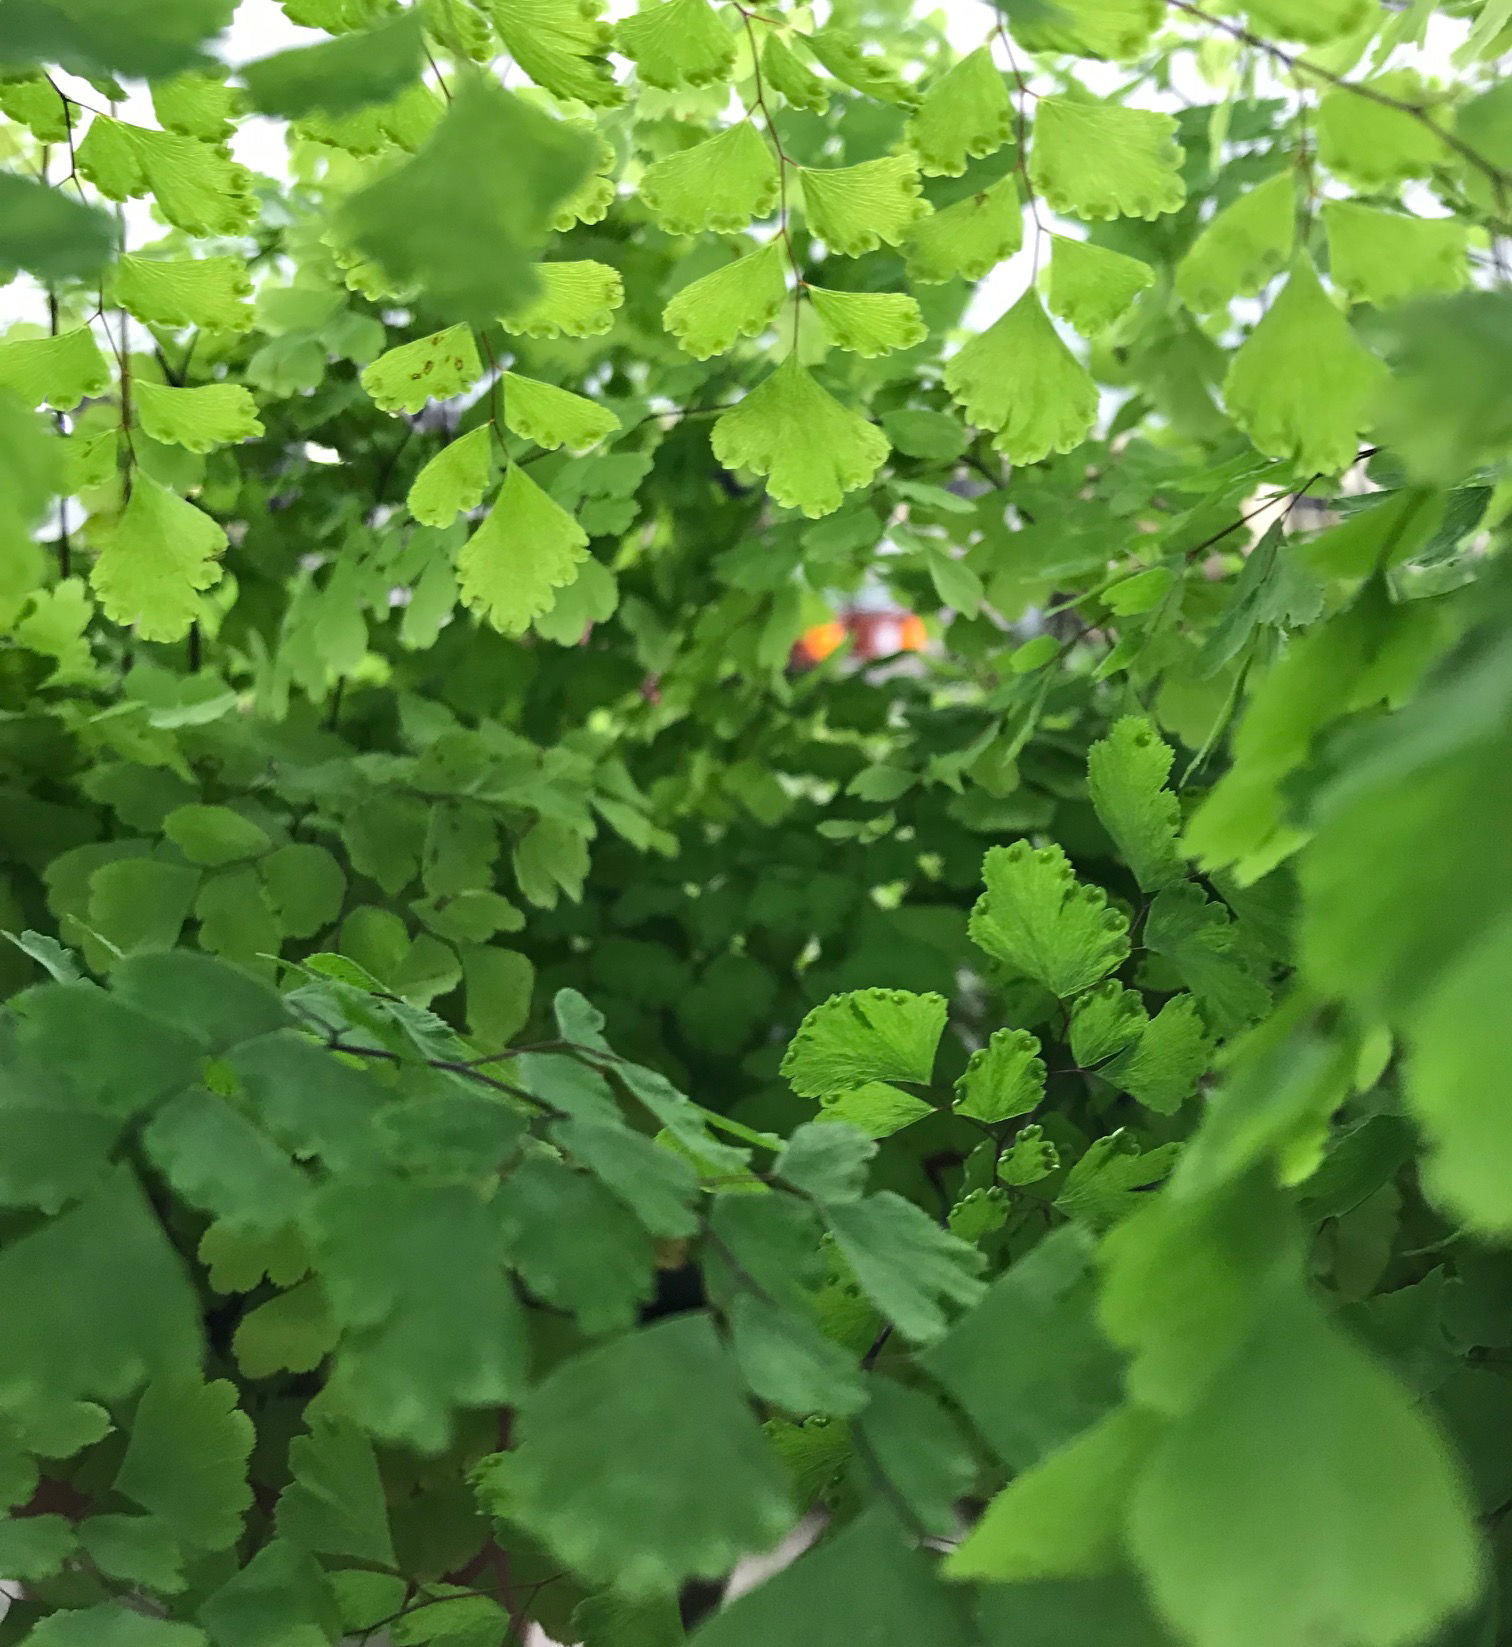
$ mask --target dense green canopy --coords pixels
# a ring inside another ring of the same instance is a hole
[[[0,1575],[16,1585],[0,1647],[518,1647],[531,1625],[588,1647],[1499,1647],[1512,1520],[1512,580],[1500,560],[1512,497],[1512,113],[1504,0],[1260,0],[1213,12],[1184,0],[998,0],[925,16],[902,0],[650,0],[638,9],[574,0],[0,0],[0,931]],[[728,1606],[718,1587],[810,1513],[811,1548]]]

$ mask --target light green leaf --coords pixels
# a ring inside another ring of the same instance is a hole
[[[444,314],[481,324],[528,301],[538,289],[530,255],[545,235],[555,209],[591,172],[596,152],[589,138],[477,75],[463,80],[442,119],[416,155],[345,201],[336,216],[339,233],[397,282],[422,286],[431,304]],[[478,164],[478,156],[513,155],[509,168]]]
[[[821,318],[827,338],[834,346],[871,358],[923,342],[929,332],[915,299],[905,294],[839,291],[827,289],[808,283],[803,290]]]
[[[982,46],[960,58],[931,85],[905,127],[906,140],[919,158],[921,170],[928,175],[960,176],[965,170],[969,159],[990,155],[1011,139],[1014,125],[1014,108],[1002,73],[994,64],[989,47]]]
[[[1227,1361],[1192,1408],[1174,1421],[1156,1448],[1134,1494],[1130,1534],[1134,1554],[1160,1608],[1185,1636],[1226,1647],[1274,1647],[1275,1641],[1345,1640],[1363,1647],[1397,1647],[1422,1640],[1479,1593],[1482,1561],[1466,1490],[1442,1437],[1407,1392],[1344,1337],[1300,1291],[1289,1291],[1270,1305],[1239,1352]]]
[[[442,528],[450,526],[459,514],[468,513],[480,504],[491,478],[493,430],[485,423],[460,436],[441,449],[418,472],[407,496],[407,505],[414,518],[427,526]]]
[[[929,213],[930,205],[920,197],[921,185],[918,164],[910,155],[893,155],[840,168],[798,168],[809,229],[833,252],[854,257],[876,249],[882,242],[895,247],[905,239],[912,224]]]
[[[737,1369],[704,1314],[684,1314],[561,1360],[519,1404],[511,1462],[512,1516],[537,1534],[576,1571],[592,1581],[610,1583],[629,1595],[651,1596],[675,1587],[690,1577],[722,1577],[741,1556],[770,1548],[789,1528],[794,1517],[781,1470],[746,1403]],[[611,1455],[618,1465],[607,1475],[594,1462]]]
[[[336,1346],[338,1334],[322,1289],[314,1279],[307,1279],[288,1291],[275,1294],[248,1312],[238,1324],[233,1339],[233,1351],[244,1378],[261,1380],[280,1372],[308,1373],[317,1368]]]
[[[948,1010],[943,996],[895,990],[871,989],[835,996],[809,1011],[795,1035],[782,1062],[782,1072],[799,1095],[816,1098],[842,1094],[871,1081],[928,1083]]]
[[[20,339],[0,344],[0,389],[10,390],[29,410],[46,404],[61,412],[71,411],[84,397],[102,395],[110,388],[111,373],[88,325],[47,337]]]
[[[786,296],[785,265],[781,240],[775,238],[762,247],[688,284],[675,294],[663,310],[663,324],[686,352],[704,360],[731,347],[739,336],[755,337],[772,325]]]
[[[1398,69],[1360,82],[1384,98],[1425,111],[1427,119],[1359,94],[1352,88],[1328,89],[1320,99],[1317,111],[1318,156],[1323,165],[1359,190],[1370,192],[1392,189],[1411,179],[1427,176],[1450,156],[1443,137],[1436,128],[1435,104],[1442,105],[1442,93],[1436,94],[1413,69]]]
[[[506,634],[522,634],[533,619],[550,607],[557,589],[571,582],[587,553],[588,538],[574,519],[533,482],[518,464],[511,464],[491,510],[458,553],[457,569],[461,599]]]
[[[591,0],[490,0],[489,13],[507,50],[525,74],[560,97],[579,100],[593,107],[610,107],[622,101],[623,93],[615,83],[606,55],[612,40],[612,28],[602,20],[602,6]]]
[[[230,139],[235,129],[235,119],[242,111],[241,93],[227,84],[224,71],[193,69],[153,84],[150,88],[153,108],[160,125],[166,129],[213,143],[222,143]]]
[[[614,313],[624,301],[624,285],[618,272],[603,263],[590,260],[538,263],[534,271],[539,289],[538,295],[527,304],[499,317],[504,331],[536,338],[577,337],[597,336],[610,330],[614,322]]]
[[[918,1120],[935,1113],[933,1105],[886,1083],[872,1081],[843,1092],[828,1094],[820,1098],[821,1110],[818,1120],[844,1122],[877,1139],[887,1137]]]
[[[1055,94],[1036,103],[1029,176],[1035,189],[1055,211],[1089,220],[1129,216],[1151,219],[1180,208],[1186,196],[1179,169],[1184,153],[1175,140],[1176,122],[1171,115]]]
[[[254,107],[264,114],[291,121],[316,111],[338,115],[372,104],[390,102],[420,77],[424,64],[422,32],[417,14],[400,13],[366,31],[280,52],[245,65],[240,71]]]
[[[1368,0],[1249,0],[1247,11],[1252,28],[1266,35],[1298,40],[1310,44],[1324,43],[1355,32],[1370,12]]]
[[[902,246],[908,275],[920,283],[940,283],[958,276],[977,281],[1021,247],[1023,234],[1023,209],[1014,175],[1008,174],[982,191],[913,221]]]
[[[1234,297],[1257,295],[1291,259],[1296,236],[1296,181],[1291,171],[1283,171],[1238,195],[1203,227],[1176,268],[1176,291],[1191,309],[1203,314],[1226,306]]]
[[[965,1308],[977,1303],[985,1288],[977,1276],[983,1261],[980,1252],[940,1227],[917,1206],[888,1190],[860,1200],[828,1204],[824,1212],[834,1240],[864,1293],[909,1342],[924,1343],[938,1339],[948,1325],[945,1302]]]
[[[1427,293],[1459,291],[1468,281],[1468,225],[1452,217],[1425,219],[1370,207],[1356,201],[1324,201],[1323,214],[1329,249],[1329,272],[1334,284],[1352,301],[1385,306]]]
[[[151,192],[165,220],[192,235],[238,235],[246,229],[256,211],[251,171],[230,159],[229,150],[178,133],[155,131],[97,115],[76,150],[77,170],[109,198],[121,201]]]
[[[1371,426],[1378,396],[1386,381],[1385,367],[1357,338],[1321,284],[1310,260],[1297,260],[1283,290],[1233,358],[1223,387],[1227,408],[1258,449],[1269,456],[1293,459],[1303,471],[1334,475],[1356,461],[1360,434]]]
[[[481,375],[482,368],[472,330],[466,325],[459,324],[389,350],[362,370],[361,385],[381,410],[392,413],[418,411],[430,400],[447,400],[466,391]]]
[[[1166,786],[1175,753],[1145,717],[1129,716],[1118,720],[1105,737],[1092,745],[1088,757],[1089,792],[1095,809],[1143,891],[1151,892],[1186,878],[1187,866],[1177,844],[1181,817],[1175,796]]]
[[[1056,845],[1033,851],[1024,840],[988,849],[983,868],[986,889],[970,913],[970,936],[977,945],[1015,971],[1033,979],[1061,998],[1078,995],[1123,963],[1130,951],[1126,918],[1110,907],[1101,890],[1078,882],[1064,853]]]
[[[1212,1064],[1213,1048],[1191,996],[1179,995],[1166,1002],[1157,1015],[1141,1029],[1138,1041],[1099,1072],[1146,1107],[1167,1115],[1173,1113],[1187,1099],[1197,1092],[1199,1080]]]
[[[974,424],[994,432],[994,446],[1017,464],[1036,463],[1053,452],[1071,451],[1087,437],[1097,415],[1098,397],[1095,382],[1057,334],[1032,287],[988,329],[969,340],[945,366],[946,387]]]
[[[1059,1151],[1053,1142],[1044,1138],[1042,1128],[1037,1124],[1023,1128],[998,1159],[996,1176],[1001,1183],[1010,1187],[1019,1187],[1038,1182],[1058,1170],[1060,1163]]]
[[[228,1549],[241,1534],[244,1517],[253,1500],[246,1473],[254,1438],[253,1422],[239,1409],[237,1387],[225,1380],[207,1383],[179,1376],[154,1380],[144,1392],[131,1422],[129,1443],[116,1478],[116,1490],[158,1518],[181,1543],[195,1550],[214,1551]]]
[[[943,1570],[949,1577],[1019,1583],[1047,1579],[1101,1576],[1118,1570],[1122,1561],[1123,1526],[1131,1493],[1159,1432],[1158,1421],[1137,1407],[1121,1407],[1014,1479],[992,1500],[966,1539],[950,1555]]]
[[[227,257],[192,259],[151,259],[123,255],[112,274],[115,301],[146,324],[243,331],[252,327],[251,282],[244,261]]]
[[[823,80],[808,67],[787,44],[782,34],[775,28],[768,28],[762,47],[760,61],[764,79],[792,108],[821,112],[828,106],[829,96]]]
[[[1028,9],[1020,3],[1008,3],[1010,27],[1015,38],[1030,52],[1061,51],[1122,61],[1142,56],[1166,15],[1160,0],[1043,0],[1027,17],[1016,15]]]
[[[749,120],[736,123],[697,145],[671,154],[649,166],[641,182],[641,199],[661,227],[675,234],[695,234],[708,229],[736,232],[771,213],[778,202],[779,174],[776,156]]]
[[[117,1602],[106,1602],[86,1609],[58,1611],[40,1620],[26,1637],[27,1647],[209,1647],[208,1638],[198,1627],[149,1615]]]
[[[621,426],[617,416],[600,404],[552,384],[506,371],[503,375],[503,416],[506,426],[516,434],[550,450],[565,446],[576,452],[589,448]]]
[[[864,94],[886,102],[912,104],[916,95],[884,53],[869,53],[860,37],[851,29],[834,23],[802,37],[804,44],[834,77]]]
[[[735,59],[734,40],[729,28],[706,0],[650,0],[640,10],[620,21],[616,30],[619,48],[636,63],[641,79],[649,86],[670,89],[686,86],[698,87],[729,78]]]
[[[1154,271],[1143,261],[1089,242],[1058,235],[1053,237],[1048,300],[1050,310],[1088,337],[1106,328],[1125,313],[1139,293],[1155,283]]]
[[[133,627],[138,637],[146,641],[173,641],[183,638],[202,608],[197,593],[213,587],[223,575],[218,558],[227,546],[227,534],[213,519],[139,470],[125,511],[103,537],[90,581],[104,613],[114,622]]]
[[[1044,1099],[1045,1069],[1038,1039],[1029,1031],[1003,1028],[993,1033],[986,1046],[973,1053],[962,1076],[955,1083],[956,1098],[954,1104],[955,1111],[990,1125],[1031,1111]]]
[[[1170,1143],[1144,1152],[1123,1128],[1094,1141],[1069,1171],[1054,1202],[1057,1209],[1097,1231],[1105,1230],[1133,1212],[1143,1199],[1143,1193],[1166,1177],[1182,1146]]]
[[[139,380],[134,387],[134,403],[142,428],[151,438],[201,453],[263,434],[264,428],[257,415],[257,405],[249,390],[239,384],[217,383],[194,387],[172,387]]]
[[[849,410],[822,388],[792,354],[773,373],[715,421],[711,438],[716,459],[730,469],[748,469],[767,477],[770,494],[780,503],[815,518],[838,509],[845,493],[870,483],[890,452],[886,437],[860,413]]]

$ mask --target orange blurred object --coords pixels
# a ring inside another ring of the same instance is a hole
[[[815,625],[804,631],[794,648],[793,663],[799,667],[813,667],[835,652],[847,639],[851,639],[853,655],[861,661],[925,650],[928,639],[925,621],[917,615],[896,611],[849,610],[837,619]]]

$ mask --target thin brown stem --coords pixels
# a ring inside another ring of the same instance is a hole
[[[1382,91],[1368,83],[1351,80],[1312,61],[1289,52],[1238,24],[1204,10],[1190,0],[1166,0],[1176,9],[1263,53],[1298,76],[1313,76],[1331,86],[1408,116],[1427,127],[1445,146],[1487,177],[1496,189],[1499,211],[1505,211],[1507,186],[1512,183],[1512,175],[1435,121],[1427,108]]]
[[[754,81],[755,106],[762,115],[768,137],[777,160],[779,179],[779,230],[794,278],[792,347],[797,351],[804,280],[789,226],[788,171],[793,164],[781,145],[771,110],[767,102],[759,52],[754,35],[753,21],[763,20],[744,6],[737,3],[751,52]]]

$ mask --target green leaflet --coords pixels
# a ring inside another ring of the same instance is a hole
[[[238,1407],[236,1387],[225,1381],[203,1384],[158,1380],[148,1386],[136,1408],[127,1449],[116,1479],[117,1490],[160,1519],[181,1543],[203,1550],[223,1550],[237,1539],[252,1498],[246,1471],[254,1433],[251,1421]]]
[[[423,41],[417,16],[401,15],[367,32],[343,36],[329,42],[284,51],[247,65],[241,72],[253,103],[262,113],[294,119],[317,110],[329,114],[341,114],[369,104],[388,102],[419,77],[423,66]]]
[[[29,180],[6,173],[0,180],[0,265],[26,269],[41,279],[88,278],[104,264],[113,246],[112,226],[106,214]]]
[[[545,263],[534,266],[538,292],[534,299],[499,316],[504,331],[537,338],[588,337],[609,331],[625,294],[620,274],[600,262],[584,261]]]
[[[951,1553],[946,1570],[954,1577],[1020,1582],[1111,1574],[1119,1569],[1128,1500],[1159,1432],[1158,1422],[1136,1407],[1119,1408],[1015,1479],[993,1499],[965,1541]]]
[[[111,381],[105,361],[89,327],[79,327],[52,337],[10,341],[0,345],[0,387],[12,392],[28,409],[47,404],[59,411],[71,410],[85,395],[101,394]]]
[[[987,47],[981,47],[960,59],[932,85],[908,120],[907,137],[925,174],[955,176],[965,171],[968,159],[990,155],[1011,139],[1015,115],[1003,74],[996,66]]]
[[[1233,359],[1223,389],[1228,408],[1261,452],[1291,459],[1305,472],[1335,473],[1354,462],[1361,433],[1369,428],[1385,377],[1384,367],[1357,339],[1324,290],[1310,261],[1297,260],[1284,288]]]
[[[1159,738],[1147,720],[1128,716],[1115,724],[1106,738],[1093,745],[1088,756],[1088,785],[1094,807],[1144,891],[1152,891],[1186,878],[1186,866],[1178,847],[1179,810],[1176,798],[1166,786],[1175,752]]]
[[[1461,1483],[1429,1421],[1401,1386],[1324,1320],[1309,1300],[1286,1294],[1263,1313],[1245,1347],[1216,1377],[1205,1395],[1165,1433],[1135,1491],[1130,1527],[1133,1550],[1161,1609],[1181,1628],[1236,1647],[1268,1640],[1278,1626],[1290,1634],[1346,1631],[1361,1643],[1392,1643],[1415,1639],[1437,1619],[1470,1603],[1481,1582],[1480,1562]],[[1214,1515],[1220,1502],[1234,1508],[1221,1535]]]
[[[739,337],[758,337],[775,319],[786,295],[785,270],[781,242],[774,239],[764,246],[686,285],[668,302],[662,317],[664,326],[687,352],[701,360],[729,349]]]
[[[1010,173],[979,192],[913,221],[903,245],[906,267],[911,278],[922,283],[940,283],[959,275],[975,281],[1019,249],[1023,235],[1023,209],[1014,177]]]
[[[589,448],[621,426],[617,417],[606,408],[560,387],[506,371],[503,375],[503,418],[509,430],[548,449],[566,446],[575,451]]]
[[[462,601],[480,610],[495,627],[506,633],[520,633],[551,604],[553,591],[572,581],[587,550],[588,538],[575,521],[528,477],[518,464],[512,464],[488,514],[460,550],[456,564]]]
[[[1118,320],[1140,292],[1154,284],[1154,271],[1137,259],[1088,242],[1055,235],[1052,253],[1048,305],[1052,312],[1089,336]]]
[[[669,89],[685,85],[697,87],[728,78],[735,59],[734,41],[728,27],[707,0],[654,0],[618,24],[617,41],[622,51],[634,61],[642,79],[649,85]]]
[[[398,282],[423,282],[435,303],[447,314],[480,324],[530,298],[538,286],[531,270],[531,253],[543,238],[553,210],[590,172],[594,148],[583,136],[480,78],[468,78],[427,142],[412,159],[349,199],[339,221],[340,232]],[[476,154],[504,152],[530,155],[529,165],[506,182],[503,171],[473,164]]]
[[[1034,851],[1023,841],[989,849],[984,864],[986,890],[971,912],[971,939],[997,960],[1040,983],[1061,998],[1079,994],[1122,963],[1128,952],[1127,921],[1110,907],[1100,890],[1079,883],[1063,853],[1056,846]]]
[[[753,219],[766,217],[777,204],[779,171],[776,158],[750,122],[741,122],[698,144],[668,156],[648,168],[641,182],[641,197],[659,224],[672,233],[692,234],[708,228],[728,232],[745,228]]]
[[[933,1065],[935,1050],[945,1026],[947,1003],[940,995],[915,995],[901,991],[869,990],[832,998],[808,1013],[783,1058],[782,1072],[801,1096],[819,1098],[847,1092],[870,1081],[928,1082]]]
[[[722,1574],[744,1552],[767,1548],[791,1526],[792,1512],[776,1460],[744,1403],[736,1370],[706,1315],[692,1314],[668,1320],[580,1353],[561,1363],[528,1394],[520,1410],[510,1473],[514,1516],[534,1531],[578,1571],[634,1595],[655,1595],[691,1576]],[[608,1480],[593,1473],[592,1461],[612,1450],[622,1467]]]
[[[955,1110],[990,1125],[1028,1112],[1037,1107],[1044,1097],[1045,1065],[1039,1056],[1040,1042],[1028,1031],[1003,1029],[994,1033],[986,1046],[973,1053],[961,1078],[956,1082]]]
[[[391,349],[363,369],[361,385],[384,412],[417,412],[430,399],[446,400],[464,391],[481,374],[482,368],[471,329],[461,324]]]
[[[156,260],[126,256],[116,265],[113,276],[116,300],[139,320],[152,324],[207,327],[238,331],[248,330],[253,322],[250,304],[251,282],[241,261],[230,258]]]
[[[986,331],[971,339],[946,365],[945,384],[972,422],[995,433],[994,445],[1016,463],[1035,463],[1052,453],[1069,451],[1085,439],[1098,412],[1095,382],[1058,336],[1032,288]]]
[[[1165,16],[1156,0],[1055,0],[1055,5],[1007,5],[1013,35],[1030,51],[1072,51],[1080,54],[1122,60],[1141,56]]]
[[[1236,297],[1256,295],[1290,260],[1296,237],[1296,182],[1290,173],[1281,172],[1236,197],[1204,226],[1177,267],[1176,288],[1183,301],[1199,313],[1221,308]]]
[[[878,428],[831,396],[791,354],[770,376],[716,421],[712,433],[714,456],[729,468],[746,468],[766,476],[773,499],[813,518],[837,510],[845,493],[870,483],[888,455],[889,443]]]
[[[139,474],[125,508],[102,547],[89,579],[104,611],[114,622],[132,626],[143,640],[174,641],[185,635],[200,609],[199,593],[214,586],[222,576],[218,558],[228,544],[224,530],[208,515],[147,476]]]
[[[836,169],[801,168],[799,174],[809,227],[831,250],[847,256],[860,256],[884,243],[895,247],[905,238],[911,225],[931,209],[920,197],[919,167],[910,156],[891,156]]]
[[[1178,170],[1183,152],[1174,139],[1175,122],[1170,115],[1056,95],[1042,99],[1036,107],[1029,173],[1034,187],[1056,211],[1092,220],[1129,216],[1151,219],[1180,207],[1186,195]]]
[[[189,388],[172,387],[144,382],[135,385],[135,404],[144,430],[155,439],[200,453],[264,433],[264,426],[256,414],[256,403],[250,392],[238,384],[212,384]]]
[[[430,459],[415,477],[406,500],[411,513],[423,524],[439,528],[450,526],[459,514],[469,512],[480,504],[491,479],[494,433],[489,425],[481,425],[445,446]]]
[[[809,284],[804,291],[823,322],[826,335],[835,346],[871,358],[921,343],[928,333],[916,300],[905,294],[881,293],[859,293],[832,291]]]
[[[1349,201],[1328,201],[1322,210],[1328,239],[1331,279],[1350,299],[1385,306],[1425,293],[1457,291],[1468,281],[1466,227],[1452,219],[1419,219]]]

